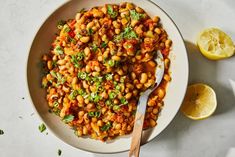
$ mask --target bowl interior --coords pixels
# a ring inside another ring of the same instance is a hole
[[[56,116],[48,112],[48,106],[45,98],[46,94],[44,89],[41,88],[41,79],[42,75],[40,66],[41,56],[49,51],[50,45],[54,38],[56,31],[56,22],[62,19],[66,20],[75,16],[76,12],[83,8],[90,8],[99,5],[103,5],[109,3],[119,3],[123,0],[98,0],[100,1],[92,0],[81,1],[73,0],[66,3],[50,15],[41,27],[36,35],[31,47],[28,58],[27,73],[28,85],[31,98],[36,110],[49,129],[59,138],[65,142],[77,148],[91,152],[102,153],[114,153],[129,150],[131,140],[130,135],[120,137],[112,141],[105,143],[87,138],[79,138],[73,134],[73,130],[66,125]],[[161,18],[161,22],[164,28],[173,42],[173,47],[170,54],[171,62],[171,72],[172,80],[168,87],[166,96],[164,100],[165,104],[163,109],[158,119],[158,124],[155,128],[144,131],[142,143],[146,143],[158,135],[172,120],[176,114],[183,100],[188,81],[188,60],[184,42],[176,26],[164,11],[152,2],[147,0],[145,1],[131,0],[127,0],[141,7],[151,16],[157,15]]]

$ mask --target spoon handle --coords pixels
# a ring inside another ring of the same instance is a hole
[[[132,134],[132,138],[130,150],[129,155],[129,157],[139,157],[140,146],[142,133],[143,126],[145,115],[146,108],[148,97],[148,95],[147,94],[143,94],[140,98],[138,103],[138,107],[136,113],[134,127]]]

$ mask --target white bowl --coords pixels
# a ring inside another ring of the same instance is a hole
[[[129,150],[131,139],[130,135],[120,137],[106,143],[88,138],[79,138],[75,136],[73,130],[66,125],[56,116],[48,112],[48,106],[45,97],[46,96],[45,89],[41,89],[41,71],[40,64],[42,55],[48,52],[51,44],[55,36],[57,20],[73,18],[77,11],[83,8],[88,8],[109,3],[119,3],[123,0],[85,0],[87,1],[79,0],[73,0],[68,2],[67,2],[52,13],[46,20],[39,30],[34,39],[28,56],[27,75],[29,91],[36,111],[42,119],[50,131],[63,141],[77,148],[91,152],[100,153],[115,153]],[[157,15],[161,18],[161,22],[164,28],[173,42],[173,47],[170,53],[171,63],[170,71],[171,71],[172,80],[168,87],[166,96],[164,100],[165,104],[157,121],[158,124],[155,128],[146,130],[143,135],[142,144],[149,142],[167,127],[178,111],[180,107],[185,94],[188,81],[188,61],[187,54],[183,39],[177,27],[170,17],[158,6],[152,2],[147,0],[143,1],[135,0],[126,0],[132,2],[136,5],[141,7],[151,16]]]

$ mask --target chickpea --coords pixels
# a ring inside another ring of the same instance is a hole
[[[101,8],[101,10],[105,15],[107,12],[107,8],[105,6]]]
[[[87,98],[84,100],[85,104],[89,104],[89,99]]]
[[[132,93],[130,92],[126,94],[125,97],[128,101],[132,96]]]
[[[138,94],[138,90],[134,90],[133,93],[134,96],[137,96]]]
[[[97,125],[98,126],[103,126],[103,121],[102,120],[98,120]]]
[[[150,121],[150,126],[152,127],[156,126],[156,121],[152,119],[150,119],[149,123]]]
[[[95,123],[96,121],[97,123],[97,118],[96,117],[92,117],[91,121]]]
[[[120,103],[119,102],[118,99],[114,99],[113,103],[116,105]]]
[[[153,85],[154,85],[155,81],[153,79],[149,79],[151,80],[147,80],[149,81],[143,85],[147,88],[148,88]]]
[[[103,60],[103,56],[98,56],[97,60],[98,58],[98,61],[102,62]]]
[[[128,3],[127,1],[126,6],[126,8],[130,10],[134,9],[134,5],[132,3]]]
[[[101,39],[103,40],[101,41],[107,41],[107,36],[108,35],[104,34]]]
[[[168,38],[165,42],[165,46],[166,48],[170,48],[172,43],[173,42],[169,39]]]
[[[156,101],[154,99],[150,99],[147,104],[149,105],[147,106],[155,106],[156,105]]]
[[[142,73],[141,75],[140,82],[141,83],[143,84],[147,82],[148,77],[146,73]]]
[[[112,23],[115,28],[117,28],[117,29],[121,27],[119,23],[117,21],[113,21]]]
[[[154,108],[152,112],[155,114],[159,113],[158,112],[158,108]]]
[[[120,69],[116,72],[121,76],[124,74],[124,73],[122,69]]]
[[[93,27],[94,26],[94,22],[92,21],[93,22],[89,22],[86,27],[88,29]]]
[[[90,87],[89,86],[86,81],[83,81],[82,83],[84,88],[86,89]]]
[[[124,27],[128,22],[129,21],[125,18],[122,18],[121,22]]]
[[[88,130],[86,126],[83,126],[83,134],[86,135],[88,134]]]
[[[120,34],[121,30],[119,29],[115,29],[115,33],[118,34]]]
[[[79,111],[78,116],[80,117],[84,117],[82,116],[86,113],[83,111]]]
[[[161,99],[165,96],[165,92],[164,89],[160,88],[157,89],[157,94],[159,98],[160,99]]]
[[[143,13],[144,12],[142,8],[138,7],[136,7],[135,10],[139,13]]]
[[[83,133],[81,129],[79,129],[76,131],[76,135],[80,137],[81,135],[82,137],[82,133]]]
[[[109,97],[107,93],[105,92],[107,91],[105,91],[101,93],[101,96],[105,99],[107,99]]]
[[[155,16],[154,18],[153,16],[153,22],[158,23],[160,19],[159,16]]]
[[[89,46],[88,48],[87,46],[84,50],[85,55],[88,56],[91,54]]]
[[[93,16],[96,17],[103,17],[103,12],[96,9],[93,9]]]
[[[132,84],[128,83],[126,85],[127,88],[131,89],[135,88],[134,87]]]
[[[155,28],[154,30],[159,36],[161,33],[161,29],[159,28]]]
[[[68,93],[70,90],[70,88],[65,86],[63,86],[62,89],[65,93]]]
[[[81,13],[77,13],[75,17],[76,21],[78,21],[81,17]]]
[[[88,36],[83,36],[85,37],[81,37],[80,40],[81,42],[86,43],[90,40],[90,37]]]
[[[164,65],[166,69],[168,69],[170,64],[170,61],[167,57],[164,61]]]
[[[85,70],[88,74],[89,73],[91,72],[91,68],[90,65],[86,65]]]
[[[116,61],[120,61],[122,59],[120,57],[115,55],[116,56],[112,56],[112,60]]]
[[[84,104],[84,98],[80,95],[79,94],[76,98],[79,104]]]
[[[119,123],[115,125],[115,129],[120,130],[121,128],[121,124]]]
[[[124,10],[126,11],[121,12],[120,16],[123,18],[125,18],[130,15],[130,12],[128,10]]]
[[[50,70],[54,67],[52,65],[52,61],[48,61],[47,64],[48,69]]]
[[[167,74],[164,75],[164,80],[168,81],[168,83],[171,79],[171,77]]]
[[[147,63],[152,67],[156,67],[156,63],[153,61],[151,60]]]

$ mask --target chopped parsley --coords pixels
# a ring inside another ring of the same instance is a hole
[[[79,95],[84,96],[86,95],[86,92],[82,89],[78,89],[77,91]]]
[[[94,32],[95,31],[91,28],[88,28],[88,35],[92,35]]]
[[[121,86],[117,85],[115,87],[116,90],[120,91],[121,90]]]
[[[108,64],[110,67],[114,67],[115,65],[115,61],[114,60],[110,60],[109,59]]]
[[[101,112],[97,111],[91,111],[89,112],[88,113],[89,118],[90,117],[94,117],[99,118],[101,114]]]
[[[78,94],[78,91],[76,90],[72,90],[72,91],[69,96],[70,99],[74,100]]]
[[[134,30],[130,27],[126,27],[123,32],[116,36],[115,35],[115,39],[113,39],[117,42],[118,42],[124,39],[133,39],[137,38],[137,35]]]
[[[98,46],[95,44],[93,44],[92,47],[92,51],[96,52],[98,50]]]
[[[109,99],[111,99],[111,100],[115,98],[117,95],[115,92],[110,92],[109,95]]]
[[[120,100],[121,104],[125,105],[129,103],[128,102],[123,96]]]
[[[4,131],[0,129],[0,135],[3,135],[4,133]]]
[[[108,100],[104,103],[108,106],[112,106],[112,104],[111,100]]]
[[[107,123],[101,127],[101,131],[105,131],[109,130],[112,126],[110,122]]]
[[[40,124],[38,128],[41,133],[45,131],[46,129],[45,123],[44,125],[42,122],[41,126]]]
[[[83,8],[77,13],[84,13],[86,11],[85,8]]]
[[[63,122],[68,123],[74,120],[74,116],[72,115],[66,115],[65,117],[64,115]]]
[[[62,78],[62,75],[59,73],[57,73],[53,71],[50,72],[50,73],[53,77],[57,79],[57,85],[63,84],[66,80],[63,76]]]
[[[61,156],[62,152],[59,148],[58,151],[58,156]]]
[[[112,80],[113,78],[113,74],[106,74],[105,76],[106,80]]]
[[[54,50],[57,55],[60,55],[64,53],[64,52],[61,46],[56,46]]]
[[[103,42],[101,44],[101,48],[103,48],[107,47],[107,43]]]
[[[62,29],[63,27],[66,23],[66,21],[62,20],[61,20],[57,22],[57,27],[58,29]]]
[[[70,33],[70,27],[68,25],[64,25],[64,32],[68,33],[69,31]]]
[[[116,111],[120,109],[120,106],[116,105],[114,105],[113,108],[114,111]]]
[[[108,5],[107,8],[107,12],[110,16],[112,18],[116,18],[118,16],[118,12],[116,10],[115,12],[112,6],[113,5]]]
[[[83,51],[81,52],[80,52],[76,55],[72,55],[71,57],[71,61],[74,65],[76,68],[81,68],[81,64],[78,62],[84,59],[85,55]]]
[[[100,101],[102,98],[102,97],[97,94],[99,93],[95,93],[93,92],[88,96],[90,97],[88,97],[90,101],[92,101],[96,103]]]
[[[136,10],[130,10],[130,15],[133,20],[137,20],[137,21],[141,19],[142,18],[144,18],[144,14],[139,14],[141,13],[136,12]]]

